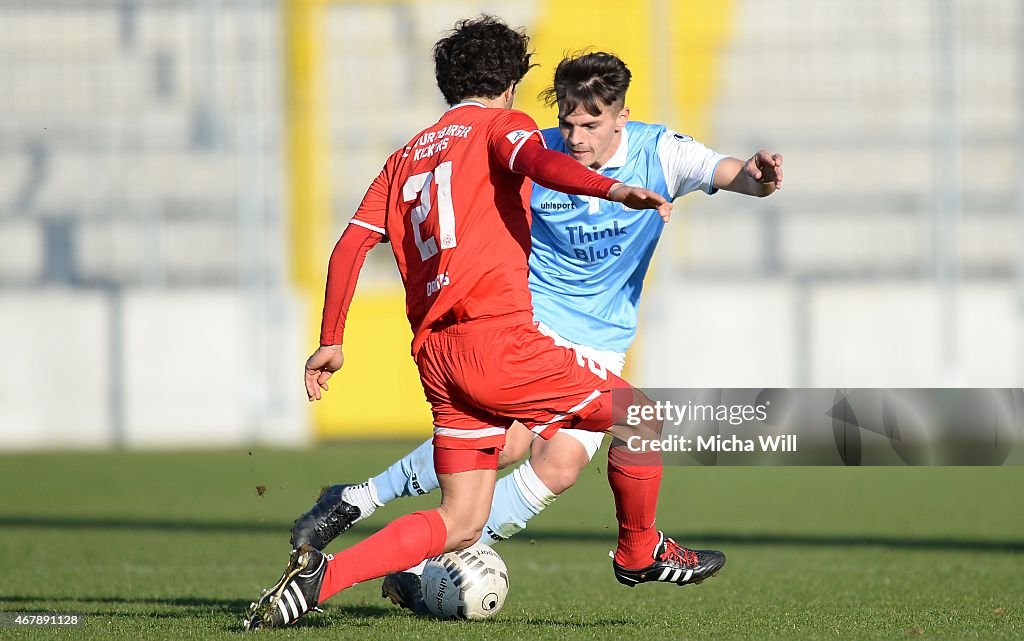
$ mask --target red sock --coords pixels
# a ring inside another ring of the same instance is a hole
[[[658,531],[654,528],[662,471],[660,456],[656,453],[632,453],[622,447],[612,447],[609,451],[608,478],[614,497],[619,530],[615,562],[625,568],[636,569],[648,566],[653,562],[653,552],[658,540]]]
[[[381,577],[393,572],[403,571],[430,557],[443,553],[447,534],[445,525],[437,510],[417,512],[398,518],[367,539],[335,555],[328,563],[321,589],[318,602],[322,603],[331,596],[359,582]]]

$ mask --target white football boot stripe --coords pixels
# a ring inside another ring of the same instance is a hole
[[[304,596],[296,583],[291,583],[291,590],[294,595],[299,603],[301,603],[301,611],[305,612],[310,609],[304,597]]]
[[[292,613],[292,619],[297,619],[299,615],[299,612],[295,604],[295,601],[290,592],[286,591],[282,594],[282,600],[286,600],[289,608]]]
[[[290,619],[287,607],[285,605],[283,599],[278,599],[277,606],[280,611],[282,615],[283,620],[285,623],[289,623]]]

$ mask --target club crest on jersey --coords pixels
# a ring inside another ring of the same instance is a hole
[[[515,144],[524,138],[529,136],[530,132],[523,130],[516,130],[506,135],[506,136],[510,143]]]

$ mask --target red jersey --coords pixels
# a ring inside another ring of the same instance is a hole
[[[530,227],[530,182],[510,169],[520,148],[531,136],[544,143],[533,118],[516,110],[483,107],[475,103],[463,103],[446,111],[437,123],[423,130],[389,158],[353,217],[352,223],[382,232],[390,240],[406,290],[406,309],[414,334],[412,350],[415,355],[431,327],[532,310],[527,263],[531,246]]]
[[[371,185],[353,219],[337,243],[330,259],[321,332],[321,345],[340,344],[358,273],[368,250],[382,240],[391,240],[406,291],[406,310],[414,332],[413,352],[415,356],[430,330],[474,319],[504,316],[519,312],[532,312],[527,265],[531,244],[528,175],[553,191],[607,198],[616,181],[587,169],[564,154],[547,150],[533,120],[523,112],[485,107],[477,103],[465,103],[449,109],[435,125],[424,130],[388,159],[384,168]]]

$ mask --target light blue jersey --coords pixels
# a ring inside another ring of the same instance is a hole
[[[532,252],[528,263],[535,318],[568,340],[600,350],[625,353],[635,336],[638,319],[638,306],[644,279],[664,224],[655,210],[634,211],[620,204],[590,197],[572,196],[534,185],[532,195]],[[650,189],[670,200],[698,189],[713,193],[713,171],[723,157],[690,138],[658,126],[629,121],[622,133],[619,149],[598,172],[619,181]],[[566,148],[557,127],[542,131],[549,149],[565,153]]]

